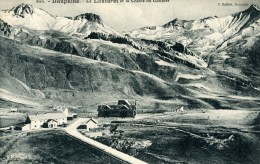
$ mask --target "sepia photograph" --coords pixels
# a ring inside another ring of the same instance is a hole
[[[260,164],[260,0],[255,0],[0,0],[0,164],[204,164]]]

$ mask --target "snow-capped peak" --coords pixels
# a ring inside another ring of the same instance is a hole
[[[28,4],[21,4],[16,7],[14,7],[10,10],[4,10],[0,11],[0,19],[1,19],[9,24],[13,27],[16,28],[16,27],[21,28],[21,27],[30,29],[35,30],[51,30],[58,31],[66,33],[73,35],[74,34],[81,35],[84,37],[94,31],[95,32],[120,35],[120,34],[113,30],[109,27],[104,24],[99,15],[91,13],[87,13],[79,15],[73,18],[69,17],[55,16],[42,9],[34,7]]]
[[[75,17],[74,20],[84,20],[85,19],[89,21],[94,22],[101,24],[102,24],[102,20],[101,20],[100,16],[92,13],[84,13],[86,14],[81,14]]]
[[[34,10],[34,9],[32,5],[21,3],[23,4],[18,5],[18,6],[13,8],[13,9],[10,10],[13,11],[15,15],[22,16],[23,18],[25,14],[33,14]]]
[[[177,18],[175,18],[175,19],[169,22],[162,26],[165,27],[167,27],[165,28],[172,26],[179,26],[183,24],[186,20],[180,20]]]
[[[0,18],[9,24],[14,27],[23,27],[35,30],[50,30],[50,27],[55,23],[56,19],[56,18],[47,12],[41,9],[35,8],[31,5],[27,4],[24,4],[24,3],[14,7],[10,10],[1,11],[0,14]]]

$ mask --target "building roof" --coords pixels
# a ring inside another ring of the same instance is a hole
[[[86,123],[86,124],[91,121],[97,124],[98,123],[97,120],[93,119],[95,118],[90,118]]]
[[[128,109],[130,108],[126,105],[122,105],[122,106],[117,107],[120,109]]]
[[[109,105],[105,105],[104,108],[108,109],[112,109],[111,108]]]
[[[53,119],[49,119],[48,121],[47,119],[47,123],[48,123],[52,121],[57,123],[57,121]]]
[[[112,110],[111,106],[109,105],[99,105],[98,108],[98,112],[100,110],[104,111],[105,110]]]
[[[118,105],[122,104],[123,106],[123,104],[126,105],[131,105],[131,103],[127,100],[118,100]]]
[[[62,119],[66,118],[66,115],[63,113],[46,113],[46,114],[30,115],[28,115],[29,119],[32,121],[38,120],[39,121],[43,120],[56,119]]]

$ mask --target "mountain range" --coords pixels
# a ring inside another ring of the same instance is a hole
[[[219,18],[215,16],[196,20],[183,20],[175,19],[161,26],[146,27],[122,33],[116,31],[106,25],[98,15],[91,13],[86,13],[73,17],[67,17],[55,16],[41,9],[35,8],[28,4],[21,4],[11,9],[0,11],[0,105],[4,107],[9,106],[21,106],[33,108],[47,107],[52,105],[59,104],[75,107],[80,107],[85,111],[95,111],[98,104],[114,102],[118,99],[137,99],[139,108],[144,110],[173,109],[179,106],[184,106],[190,109],[198,108],[229,109],[240,109],[259,108],[260,84],[260,10],[256,5],[252,5],[246,10],[224,17]]]

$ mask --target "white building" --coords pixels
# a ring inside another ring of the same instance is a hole
[[[26,130],[30,130],[31,126],[30,124],[26,124],[22,126],[21,126],[19,130],[26,131]]]
[[[81,122],[78,128],[79,129],[86,129],[88,132],[91,128],[92,129],[98,128],[97,122],[98,124],[97,120],[96,120],[93,118],[89,118],[87,121]]]
[[[51,119],[47,121],[47,127],[50,128],[57,128],[58,124],[58,122],[52,119]]]
[[[44,124],[47,124],[46,127],[51,127],[53,128],[59,126],[57,125],[62,125],[67,123],[67,118],[66,114],[62,113],[45,113],[47,114],[30,115],[29,114],[26,120],[26,125],[24,126],[28,127],[24,129],[29,129],[27,128],[31,129],[29,130],[38,129],[44,126]]]
[[[89,131],[91,129],[97,128],[98,127],[97,122],[98,121],[92,118],[90,118],[86,123],[86,130]]]

